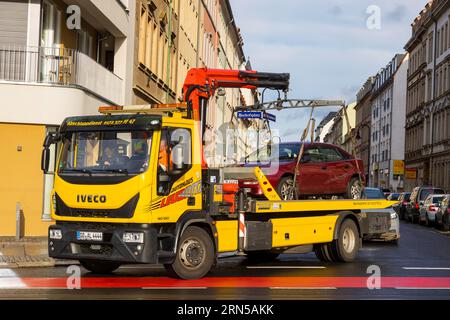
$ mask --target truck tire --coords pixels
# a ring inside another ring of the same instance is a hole
[[[277,192],[279,196],[282,200],[294,200],[295,198],[295,194],[296,193],[292,192],[289,193],[290,188],[292,191],[293,181],[293,177],[289,176],[285,177],[283,177],[278,184],[277,188]]]
[[[324,262],[328,262],[327,257],[325,257],[323,252],[322,249],[322,244],[318,244],[314,245],[314,251],[316,256],[320,261]]]
[[[80,260],[80,263],[82,267],[95,274],[109,274],[113,272],[121,266],[121,264],[116,262],[103,261],[97,260]]]
[[[180,238],[175,261],[171,264],[164,265],[170,276],[186,280],[191,279],[198,279],[203,277],[210,271],[214,264],[215,256],[214,244],[210,235],[200,227],[192,226],[186,229]]]
[[[360,244],[360,238],[358,229],[354,221],[350,219],[345,219],[342,223],[339,230],[338,239],[334,240],[332,244],[332,249],[338,261],[343,262],[350,262],[354,261],[356,257],[359,250]]]
[[[330,243],[323,243],[325,244],[320,244],[314,245],[314,251],[318,259],[324,262],[331,262],[335,261],[335,258],[333,253],[331,250]]]
[[[363,187],[359,178],[355,177],[353,177],[349,182],[347,189],[344,196],[347,199],[361,199],[363,190]]]
[[[246,256],[249,261],[253,263],[266,262],[270,262],[276,260],[279,256],[281,254],[269,251],[250,251],[245,254],[248,256]]]

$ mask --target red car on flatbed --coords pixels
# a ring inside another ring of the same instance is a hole
[[[297,176],[297,192],[298,198],[337,196],[342,196],[348,199],[359,199],[365,184],[363,164],[360,159],[355,159],[352,155],[335,145],[320,143],[305,143],[304,153],[299,166],[299,172]],[[247,167],[260,166],[270,182],[276,189],[281,198],[285,200],[292,200],[294,197],[291,191],[294,178],[295,169],[300,151],[301,143],[283,143],[270,147],[265,147],[251,154],[242,160],[242,166]],[[239,186],[243,188],[254,197],[264,197],[263,193],[256,180],[248,179],[239,179]]]

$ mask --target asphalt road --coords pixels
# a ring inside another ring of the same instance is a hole
[[[450,237],[433,229],[404,222],[401,226],[401,239],[398,245],[383,243],[364,243],[356,262],[348,264],[331,264],[323,263],[316,259],[314,254],[284,254],[276,261],[270,263],[249,265],[244,257],[231,257],[221,259],[217,268],[204,279],[192,281],[169,279],[161,266],[124,266],[111,277],[100,277],[81,270],[81,290],[67,290],[67,280],[66,267],[23,269],[0,269],[0,299],[176,299],[180,300],[191,299],[331,299],[450,299]],[[373,270],[381,272],[381,278],[374,278]],[[373,288],[379,285],[380,289],[368,289],[368,283]],[[72,285],[76,285],[77,281],[69,281]]]

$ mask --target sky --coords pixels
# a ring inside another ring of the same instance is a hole
[[[395,54],[404,52],[404,46],[411,36],[411,23],[424,7],[427,0],[300,0],[230,0],[237,25],[243,35],[245,55],[250,58],[253,69],[262,72],[291,72],[291,90],[287,98],[318,99],[340,99],[350,103],[356,100],[356,94],[368,78],[388,64]],[[273,113],[277,116],[277,123],[271,126],[279,131],[282,141],[295,141],[299,139],[309,117],[309,111],[300,109]],[[318,123],[330,111],[336,108],[318,110],[314,116]]]

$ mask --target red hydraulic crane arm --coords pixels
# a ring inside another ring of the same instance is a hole
[[[206,122],[207,102],[209,98],[213,96],[216,90],[220,88],[238,88],[255,90],[258,88],[266,88],[287,91],[289,87],[290,74],[284,73],[261,73],[254,71],[228,70],[218,69],[195,68],[190,70],[189,69],[183,88],[184,101],[187,103],[188,118],[199,121],[201,136],[201,145],[203,146],[205,142],[203,137],[206,129]],[[202,151],[202,168],[207,168],[203,150]]]
[[[289,87],[290,74],[284,73],[262,73],[253,71],[229,70],[217,69],[196,68],[189,70],[183,88],[184,99],[188,104],[188,110],[192,119],[201,121],[203,117],[201,110],[200,98],[208,99],[212,96],[218,88],[241,88],[254,90],[258,88],[268,88],[278,90],[287,91]]]

